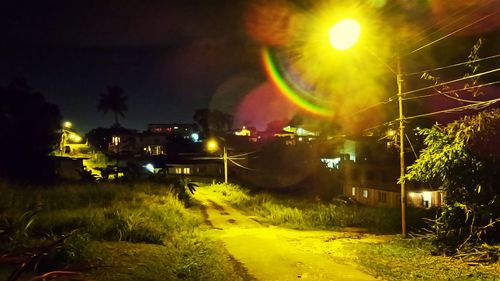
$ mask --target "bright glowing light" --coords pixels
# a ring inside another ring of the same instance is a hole
[[[391,129],[392,130],[388,130],[387,132],[387,136],[394,136],[396,133],[396,131]]]
[[[361,32],[361,28],[359,24],[356,20],[352,19],[344,19],[333,26],[329,31],[329,38],[331,46],[336,49],[341,51],[346,50],[352,47],[358,40]]]
[[[219,145],[217,141],[213,140],[209,140],[207,143],[207,150],[210,152],[214,152],[218,150],[219,149]]]
[[[82,137],[74,133],[70,133],[69,135],[69,139],[74,142],[80,142],[82,141]]]
[[[143,166],[147,171],[148,171],[152,173],[154,173],[154,166],[150,163],[147,164]]]
[[[192,133],[191,136],[192,141],[194,142],[198,142],[199,140],[199,134],[197,133]]]
[[[66,128],[71,128],[72,127],[72,123],[68,121],[64,122],[63,126]]]

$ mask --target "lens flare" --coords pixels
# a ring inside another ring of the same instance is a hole
[[[261,54],[266,73],[275,86],[280,90],[280,92],[295,104],[307,111],[322,116],[329,117],[333,115],[333,110],[324,107],[316,103],[315,102],[312,97],[307,98],[309,94],[302,90],[290,79],[286,79],[285,71],[281,70],[270,49],[268,48],[262,48]]]

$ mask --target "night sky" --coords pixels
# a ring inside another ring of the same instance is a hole
[[[41,92],[48,101],[58,105],[63,116],[83,132],[99,126],[111,126],[114,117],[96,111],[99,96],[108,86],[119,85],[129,98],[127,117],[119,122],[124,126],[144,131],[148,123],[175,122],[193,122],[192,117],[196,109],[210,107],[236,115],[236,126],[244,123],[264,129],[268,121],[292,116],[298,110],[269,86],[261,63],[259,49],[263,42],[248,30],[251,7],[259,1],[224,1],[220,0],[152,1],[97,0],[77,1],[2,1],[0,10],[0,85],[6,85],[12,78],[23,77],[33,89]],[[445,3],[454,1],[396,1],[402,3],[427,3],[427,12],[416,6],[406,7],[408,14],[415,10],[414,17],[420,17],[416,23],[435,38],[456,28],[456,24],[447,26],[453,19],[463,24],[499,8],[498,1],[456,1],[465,4],[448,7]],[[498,34],[498,15],[464,32],[460,33],[445,44],[468,37],[476,37],[483,33]],[[491,38],[485,52],[489,55],[498,53],[498,43],[490,44],[496,40]],[[306,9],[307,5],[294,0],[296,6]],[[457,62],[457,58],[447,55],[446,60]],[[260,92],[267,94],[253,97],[251,92]],[[426,13],[433,14],[435,18],[423,18]],[[278,28],[270,20],[269,29]],[[270,38],[279,38],[278,34],[270,34]],[[386,1],[363,1],[382,3]],[[280,4],[286,1],[271,1]]]

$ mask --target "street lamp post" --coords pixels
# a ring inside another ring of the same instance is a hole
[[[397,60],[397,73],[396,77],[397,81],[398,91],[397,98],[398,96],[399,126],[400,154],[399,156],[400,160],[401,194],[401,214],[402,234],[405,238],[407,234],[406,225],[406,205],[407,203],[405,183],[402,179],[405,174],[404,145],[404,136],[405,138],[404,127],[403,100],[403,81],[401,69],[400,59],[398,55]],[[345,19],[335,24],[329,31],[329,38],[331,46],[337,50],[342,51],[349,49],[356,44],[361,32],[361,26],[353,19]]]
[[[228,160],[227,151],[225,145],[223,147],[223,157],[222,157],[224,165],[224,177],[225,181],[224,181],[227,185],[228,181]],[[213,140],[209,140],[207,144],[207,149],[212,152],[219,150],[219,145],[217,141],[212,139]]]

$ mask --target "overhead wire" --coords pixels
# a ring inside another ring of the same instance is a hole
[[[434,68],[421,71],[414,72],[408,73],[404,73],[403,76],[408,76],[430,72],[454,67],[468,64],[482,61],[486,60],[500,57],[500,54],[496,54],[491,56],[474,60],[465,62],[458,63],[441,67]]]
[[[468,100],[450,96],[445,94],[460,92],[464,91],[468,91],[472,89],[476,89],[491,85],[498,84],[500,83],[500,80],[497,81],[491,82],[465,88],[459,89],[450,90],[442,92],[443,91],[438,91],[438,93],[436,93],[425,95],[417,96],[413,97],[403,98],[403,101],[430,97],[435,96],[443,95],[446,97],[448,97],[459,101],[472,103],[483,102],[481,101]]]
[[[474,74],[475,75],[464,76],[464,77],[449,81],[444,82],[434,85],[404,92],[403,91],[402,95],[406,95],[411,94],[425,90],[432,89],[436,87],[437,87],[453,83],[472,78],[482,76],[480,75],[484,75],[500,71],[500,68],[496,68],[491,70],[480,73]]]
[[[403,55],[401,56],[407,56],[414,53],[419,51],[432,45],[455,34],[476,24],[498,13],[499,11],[497,10],[485,16],[484,16],[477,20],[471,23],[453,31],[443,36],[424,45],[414,50]]]
[[[410,120],[423,117],[439,114],[444,113],[454,113],[466,110],[480,110],[492,105],[499,101],[500,101],[500,98],[496,98],[498,99],[493,99],[488,101],[484,101],[480,103],[461,106],[442,110],[418,115],[406,117],[404,117],[404,120]]]

